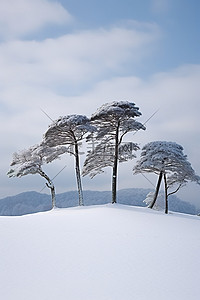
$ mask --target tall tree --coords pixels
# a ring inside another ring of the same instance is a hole
[[[96,176],[95,175],[103,172],[103,168],[108,166],[112,167],[112,203],[116,203],[117,201],[116,197],[117,189],[118,162],[126,161],[127,159],[120,153],[119,149],[125,135],[129,132],[137,131],[141,129],[145,130],[145,126],[139,122],[135,121],[135,117],[141,116],[139,109],[135,104],[127,101],[114,101],[114,102],[103,104],[91,117],[91,122],[96,126],[97,130],[93,135],[89,137],[95,139],[96,145],[94,151],[88,154],[84,164],[83,173],[84,176],[88,174],[92,177]],[[131,143],[133,150],[137,150],[138,148],[137,144]]]
[[[168,213],[168,196],[175,193],[189,181],[193,181],[200,184],[200,177],[196,175],[191,165],[188,161],[186,155],[184,155],[182,146],[174,142],[159,141],[155,141],[147,144],[143,147],[140,158],[133,169],[135,175],[136,174],[146,172],[150,173],[154,173],[158,175],[158,181],[155,190],[154,196],[149,206],[151,209],[155,204],[157,199],[161,184],[163,178],[164,183],[165,195],[165,213]],[[176,187],[173,191],[169,191],[172,187]]]
[[[81,176],[80,172],[80,168],[79,147],[81,142],[88,132],[93,132],[96,128],[90,124],[90,120],[85,116],[81,115],[69,115],[61,117],[52,123],[49,127],[44,136],[44,143],[49,147],[53,147],[61,145],[68,145],[68,153],[74,154],[75,162],[75,169],[79,198],[79,205],[83,205],[83,196]]]
[[[69,150],[65,147],[58,147],[50,148],[42,143],[41,144],[33,146],[27,149],[17,152],[13,153],[12,161],[10,165],[11,167],[7,174],[9,178],[10,177],[21,177],[30,174],[38,174],[44,178],[45,178],[47,187],[51,190],[52,208],[56,207],[55,188],[53,182],[47,174],[42,170],[42,165],[49,163],[58,158],[64,153],[65,153]]]

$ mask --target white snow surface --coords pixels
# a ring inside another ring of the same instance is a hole
[[[0,217],[0,255],[1,259],[0,276],[0,295],[3,300],[126,300],[200,300],[200,261],[199,257],[200,241],[200,217],[173,213],[168,215],[145,208],[133,207],[109,204],[111,205],[57,209],[51,211],[18,217]]]

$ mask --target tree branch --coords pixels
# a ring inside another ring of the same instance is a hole
[[[169,196],[176,193],[176,191],[177,193],[180,188],[181,188],[182,184],[183,183],[180,183],[176,190],[172,192],[168,193],[168,197]]]

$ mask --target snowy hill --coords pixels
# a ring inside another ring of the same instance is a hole
[[[1,299],[6,300],[53,300],[57,299],[62,300],[162,300],[199,300],[200,262],[199,258],[200,240],[200,218],[196,216],[183,215],[174,213],[167,215],[144,208],[108,204],[108,205],[61,209],[18,217],[0,217],[0,237],[1,243],[0,247],[1,263],[0,273]]]
[[[50,210],[51,208],[51,199],[49,195],[35,192],[26,192],[13,196],[4,198],[0,200],[0,215],[20,215]],[[118,203],[123,204],[135,206],[141,206],[143,207],[147,205],[143,201],[151,190],[147,189],[131,188],[133,189],[123,189],[118,191]],[[84,191],[84,201],[85,205],[94,205],[105,204],[110,203],[111,199],[111,192],[107,191]],[[174,195],[169,197],[169,210],[179,212],[191,214],[197,214],[196,207],[187,202],[182,201]],[[56,201],[57,207],[62,208],[73,207],[78,205],[78,195],[76,191],[70,191],[61,194],[57,194]]]

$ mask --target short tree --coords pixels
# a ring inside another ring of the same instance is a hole
[[[89,174],[93,178],[95,175],[103,172],[103,168],[108,166],[112,167],[112,203],[116,203],[117,180],[118,166],[118,162],[126,161],[128,159],[122,155],[119,150],[124,136],[129,132],[137,131],[141,129],[145,129],[144,125],[139,122],[135,121],[135,117],[141,116],[139,109],[135,104],[127,101],[116,101],[104,104],[92,115],[91,120],[92,124],[96,125],[97,131],[89,138],[93,138],[97,144],[95,148],[92,152],[88,154],[84,164],[83,173],[84,176]],[[135,143],[131,143],[133,150],[137,150],[139,148]]]
[[[164,180],[165,197],[165,201],[166,205],[165,208],[165,212],[168,213],[168,197],[173,194],[177,192],[178,192],[179,189],[187,184],[187,182],[192,181],[198,183],[196,184],[200,184],[200,176],[196,175],[191,165],[187,160],[185,156],[185,160],[178,162],[180,163],[178,171],[172,172],[170,175],[170,172],[165,172],[163,176]]]
[[[42,165],[52,162],[55,159],[59,158],[62,154],[67,152],[67,147],[58,147],[50,148],[45,145],[41,143],[41,144],[33,146],[27,149],[14,153],[13,156],[12,161],[10,165],[11,167],[7,174],[9,178],[10,177],[21,177],[30,174],[38,174],[43,177],[47,181],[46,186],[51,189],[52,208],[56,207],[55,191],[55,187],[52,180],[49,177],[42,169]]]
[[[135,174],[146,172],[158,174],[158,180],[155,191],[152,201],[149,206],[151,209],[154,206],[161,186],[162,179],[164,179],[165,199],[165,213],[168,213],[168,196],[175,193],[189,181],[193,181],[200,184],[200,177],[196,175],[190,164],[187,160],[187,156],[183,154],[183,147],[175,142],[156,141],[146,144],[142,149],[140,160],[139,160],[133,170]],[[173,187],[177,186],[173,191],[168,191]]]
[[[49,127],[44,136],[44,143],[49,147],[55,147],[63,145],[68,145],[68,153],[74,155],[75,159],[75,168],[77,183],[79,198],[79,205],[83,205],[83,195],[81,177],[80,172],[80,168],[79,147],[81,142],[88,132],[92,132],[95,130],[95,126],[91,126],[89,119],[85,116],[81,115],[70,115],[61,117],[52,123]]]

